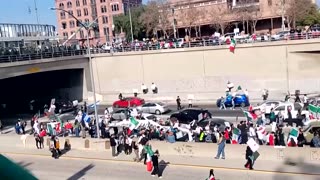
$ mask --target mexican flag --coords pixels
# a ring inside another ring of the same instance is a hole
[[[288,141],[287,145],[289,146],[293,146],[291,143],[291,137],[295,142],[297,146],[297,138],[299,134],[297,129],[296,128],[292,128],[289,134]]]
[[[146,163],[147,167],[147,171],[150,171],[148,172],[152,171],[153,168],[152,163],[152,157],[154,153],[152,150],[151,146],[150,145],[146,145],[145,147],[144,145],[144,149],[147,154],[147,158]]]
[[[238,128],[234,128],[232,134],[232,144],[238,144],[238,138],[240,134],[240,130]]]
[[[231,39],[231,44],[230,42],[229,48],[230,52],[234,53],[236,45],[236,41],[233,39]]]
[[[64,125],[62,121],[59,116],[55,115],[56,121],[59,123],[60,127],[60,131],[64,126]]]
[[[247,119],[247,120],[252,122],[252,120],[256,120],[257,116],[256,118],[256,115],[248,111],[243,111],[244,114]]]
[[[127,132],[128,135],[130,135],[132,131],[138,127],[139,123],[134,117],[130,117],[130,124],[129,128]]]
[[[266,130],[265,129],[267,128],[260,126],[257,130],[257,134],[259,139],[262,140],[264,140],[266,138],[267,134]]]
[[[320,108],[317,106],[310,104],[309,104],[308,108],[310,112],[311,113],[313,118],[316,118],[317,117],[319,112],[320,112]]]

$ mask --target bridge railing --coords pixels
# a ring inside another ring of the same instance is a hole
[[[112,53],[142,51],[150,51],[168,49],[191,48],[196,47],[200,47],[217,46],[226,45],[230,44],[230,41],[223,41],[217,38],[212,38],[210,39],[205,39],[187,42],[172,42],[152,44],[144,43],[139,42],[134,44],[124,45],[108,49],[98,48],[91,48],[91,54]],[[57,51],[49,51],[51,50],[43,51],[39,51],[35,53],[19,54],[0,55],[0,63],[6,63],[22,61],[28,61],[40,59],[44,59],[61,57],[76,56],[87,55],[87,49],[79,49],[81,50],[73,49],[61,49]],[[280,36],[262,36],[254,37],[250,36],[241,38],[237,38],[237,44],[248,44],[264,42],[269,42],[294,40],[311,39],[320,38],[320,32],[311,32],[313,33],[292,34],[288,34]]]

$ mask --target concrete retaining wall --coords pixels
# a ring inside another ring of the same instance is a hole
[[[127,54],[115,54],[97,55],[93,61],[94,74],[96,85],[97,93],[103,96],[105,101],[111,101],[115,100],[120,92],[124,94],[132,95],[132,90],[136,89],[140,90],[141,84],[144,83],[150,88],[152,82],[155,82],[159,88],[159,95],[140,95],[146,99],[166,99],[170,100],[175,99],[178,94],[184,99],[189,94],[194,94],[196,99],[215,99],[224,94],[228,80],[232,81],[236,86],[241,85],[244,89],[248,89],[250,95],[252,99],[260,99],[262,88],[268,88],[270,92],[270,98],[279,98],[283,99],[285,93],[289,90],[292,92],[298,88],[304,93],[318,92],[320,85],[320,80],[317,73],[320,69],[320,54],[300,53],[306,51],[314,51],[319,50],[320,40],[302,40],[295,41],[238,45],[234,54],[230,53],[227,46],[219,47],[196,48],[184,49],[126,53]]]

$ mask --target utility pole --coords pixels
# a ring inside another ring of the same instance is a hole
[[[131,40],[132,44],[134,40],[133,33],[132,19],[131,12],[130,1],[128,4],[128,9],[129,7],[128,11],[129,9],[129,16],[130,22],[131,36]]]
[[[35,11],[36,15],[37,22],[38,26],[40,24],[38,12],[37,4],[36,0],[34,0]]]

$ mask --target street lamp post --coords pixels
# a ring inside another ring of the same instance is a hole
[[[84,24],[71,13],[63,9],[55,8],[50,8],[50,10],[57,10],[62,11],[68,14],[74,18],[78,23],[86,29],[87,33],[87,44],[86,42],[87,48],[89,59],[90,76],[92,89],[93,90],[94,106],[95,113],[96,125],[97,131],[96,129],[97,134],[97,138],[99,138],[100,137],[99,132],[99,122],[97,111],[97,105],[95,87],[94,79],[93,74],[92,60],[91,53],[90,45],[89,40],[89,33],[90,29],[95,23],[100,16],[95,19],[92,23]]]

